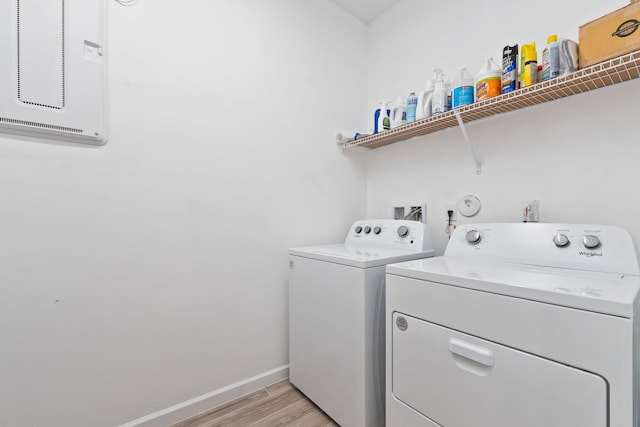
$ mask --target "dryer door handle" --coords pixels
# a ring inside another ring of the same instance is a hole
[[[493,353],[489,350],[485,348],[477,346],[455,338],[449,338],[449,348],[450,352],[461,357],[474,361],[485,366],[492,367],[494,363]]]

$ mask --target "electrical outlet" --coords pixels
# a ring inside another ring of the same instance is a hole
[[[523,218],[523,222],[539,222],[539,200],[533,200],[531,201],[524,201],[522,211]]]
[[[445,230],[446,234],[448,234],[450,239],[452,233],[456,227],[455,223],[457,219],[457,209],[456,205],[452,203],[448,203],[445,210],[444,215],[446,225]],[[451,211],[451,217],[449,214]]]
[[[426,207],[426,203],[412,202],[406,202],[404,203],[395,203],[393,206],[393,211],[392,215],[393,219],[404,220],[413,220],[421,222],[427,225]]]
[[[447,204],[446,205],[445,215],[445,219],[448,223],[449,220],[448,211],[452,211],[453,213],[451,217],[451,222],[453,222],[457,221],[457,208],[455,203],[449,203]]]

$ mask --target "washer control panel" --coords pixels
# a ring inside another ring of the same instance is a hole
[[[363,220],[357,221],[352,225],[344,243],[350,245],[364,245],[376,247],[394,248],[421,251],[433,248],[432,247],[431,235],[426,225],[421,222],[402,220]]]
[[[471,224],[458,226],[452,235],[445,252],[445,256],[481,256],[518,263],[569,268],[577,268],[590,271],[638,273],[638,263],[633,242],[628,232],[615,226],[596,225],[535,223],[497,223],[493,224]]]

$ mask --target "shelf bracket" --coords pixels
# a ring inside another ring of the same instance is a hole
[[[476,169],[476,174],[479,175],[481,174],[481,163],[477,153],[467,134],[466,128],[459,111],[456,109],[453,110],[464,138],[473,157],[475,163]]]

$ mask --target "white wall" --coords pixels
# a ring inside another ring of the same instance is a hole
[[[482,174],[476,176],[474,163],[458,128],[368,151],[368,216],[375,217],[387,214],[393,202],[425,201],[438,252],[442,253],[447,241],[445,231],[447,206],[467,194],[474,194],[482,201],[482,208],[477,216],[464,222],[521,222],[521,207],[524,200],[540,199],[540,221],[614,224],[630,230],[636,242],[640,241],[640,203],[636,189],[640,176],[640,145],[637,137],[638,97],[640,93],[640,81],[636,80],[471,124],[466,128],[482,159]],[[548,35],[553,33],[578,41],[578,26],[627,4],[622,0],[609,3],[541,0],[524,13],[513,4],[490,0],[477,5],[457,2],[426,2],[419,0],[403,0],[369,27],[369,112],[371,117],[379,99],[392,100],[398,95],[421,90],[433,67],[441,67],[451,78],[459,67],[466,66],[474,76],[487,56],[494,56],[499,62],[502,48],[508,44],[536,41],[540,57]]]
[[[335,129],[366,127],[366,27],[325,0],[141,1],[134,7],[124,8],[109,0],[110,142],[99,148],[0,135],[0,426],[100,427],[121,424],[287,364],[287,247],[340,241],[351,222],[364,216],[366,191],[365,158],[356,152],[341,153],[334,144]]]

